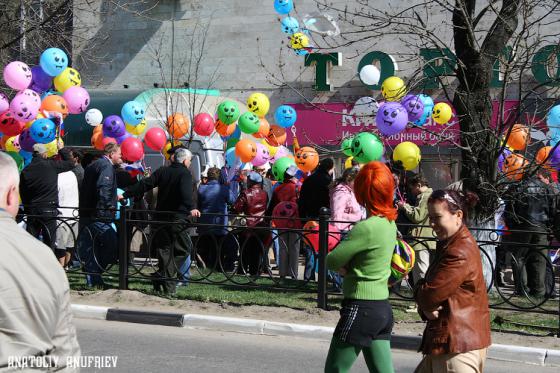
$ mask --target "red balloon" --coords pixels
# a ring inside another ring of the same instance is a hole
[[[314,221],[310,221],[306,223],[303,229],[311,232],[303,234],[304,236],[317,254],[319,250],[319,242],[318,223]],[[333,224],[329,224],[328,250],[329,253],[335,248],[340,241],[340,231]]]
[[[0,115],[0,131],[6,136],[10,137],[19,135],[25,127],[25,123],[17,121],[13,115],[9,110]]]
[[[198,135],[203,136],[207,136],[211,135],[214,130],[215,124],[213,118],[210,114],[206,113],[198,113],[194,118],[194,130]]]
[[[126,139],[121,143],[121,148],[123,159],[124,159],[130,162],[135,162],[141,160],[144,156],[144,151],[142,143],[138,138],[130,137]]]
[[[158,127],[154,127],[149,129],[146,133],[144,137],[144,141],[149,148],[155,151],[161,152],[163,149],[167,141],[167,138],[164,130]]]

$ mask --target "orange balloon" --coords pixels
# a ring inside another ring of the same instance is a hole
[[[94,148],[98,150],[103,150],[104,146],[103,140],[104,140],[103,134],[101,133],[95,133],[91,138],[91,143]]]
[[[227,125],[222,122],[218,119],[219,120],[216,120],[215,128],[217,133],[221,136],[223,137],[227,137],[233,134],[236,128],[236,123],[233,123],[229,125]]]
[[[103,127],[102,125],[98,125],[96,126],[95,126],[93,130],[93,134],[102,133]]]
[[[271,125],[270,127],[270,131],[267,137],[266,136],[266,140],[270,145],[275,146],[279,146],[285,143],[287,137],[286,132],[284,128],[277,125]]]
[[[507,177],[513,180],[522,180],[525,169],[528,163],[526,159],[521,155],[516,153],[512,153],[504,160],[503,169],[504,172]]]
[[[68,114],[68,107],[66,102],[64,98],[60,96],[56,95],[49,95],[43,99],[40,109],[41,111],[56,112],[61,113],[65,119]]]
[[[5,145],[6,141],[11,137],[8,136],[2,136],[0,139],[0,148],[3,150],[5,150]]]
[[[236,143],[235,150],[235,154],[240,158],[242,162],[246,163],[252,161],[255,157],[257,153],[257,149],[256,144],[254,141],[247,139],[243,139]]]
[[[260,126],[258,132],[257,132],[252,135],[256,138],[266,138],[268,135],[270,131],[270,125],[266,118],[262,117],[260,117]]]
[[[166,126],[169,133],[173,138],[178,139],[186,135],[189,131],[190,127],[190,123],[188,119],[184,115],[180,113],[174,113],[168,117]]]
[[[299,169],[305,172],[310,172],[314,170],[317,166],[319,162],[319,156],[317,152],[314,148],[310,147],[302,147],[296,152],[295,159],[296,164]]]
[[[521,124],[515,124],[513,127],[509,137],[506,144],[515,150],[523,150],[527,146],[529,131],[527,127]]]

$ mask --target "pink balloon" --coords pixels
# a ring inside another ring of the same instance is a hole
[[[0,114],[4,113],[5,112],[9,109],[9,106],[10,102],[8,98],[5,94],[1,93],[0,94]]]
[[[257,154],[253,160],[250,162],[255,166],[261,166],[266,164],[270,159],[270,155],[267,147],[260,143],[256,143],[257,149]]]
[[[328,252],[332,251],[337,245],[340,241],[340,230],[333,224],[329,224],[328,250]],[[305,236],[311,245],[314,250],[318,253],[319,249],[319,232],[315,233],[306,233]]]
[[[25,89],[17,94],[12,100],[10,104],[10,111],[17,120],[23,122],[27,122],[35,119],[39,111],[41,104],[41,100],[39,95],[34,91],[30,89]]]
[[[283,157],[289,156],[291,154],[289,150],[284,146],[279,146],[277,151],[271,161],[274,162],[279,159]]]
[[[5,66],[3,73],[4,80],[8,86],[16,90],[20,91],[26,89],[31,83],[32,78],[32,74],[31,70],[28,65],[22,62],[18,61],[14,61]]]
[[[144,151],[142,143],[138,138],[130,137],[126,139],[121,143],[121,148],[123,159],[130,162],[135,162],[141,160],[144,156]]]
[[[90,97],[88,92],[83,88],[79,86],[74,86],[69,88],[64,92],[63,97],[68,105],[69,113],[74,114],[79,114],[85,112],[90,103]]]
[[[203,136],[207,136],[211,135],[214,130],[215,124],[213,117],[207,113],[198,113],[194,118],[194,130],[198,135]]]
[[[155,151],[161,152],[163,149],[167,141],[167,138],[164,130],[160,128],[154,127],[149,129],[146,133],[144,137],[144,141],[147,146],[151,149]]]

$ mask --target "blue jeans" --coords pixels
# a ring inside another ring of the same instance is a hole
[[[316,258],[314,249],[308,245],[304,245],[305,261],[304,280],[315,280],[315,272],[317,271],[318,261]]]
[[[191,257],[192,256],[188,255],[183,263],[180,267],[179,270],[180,277],[183,280],[176,285],[180,286],[184,286],[188,285],[190,277],[190,275]]]
[[[117,234],[110,224],[105,222],[91,222],[83,227],[79,235],[77,246],[79,257],[83,264],[84,271],[86,272],[86,282],[88,286],[99,286],[104,284],[101,273],[105,271],[109,265],[115,263],[118,257],[118,238]]]

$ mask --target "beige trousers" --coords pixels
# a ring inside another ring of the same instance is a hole
[[[430,255],[429,250],[420,250],[415,252],[415,264],[412,270],[413,276],[415,282],[419,280],[424,278],[429,266],[430,262]]]
[[[426,355],[415,370],[415,373],[482,373],[484,369],[485,359],[486,359],[487,349],[481,349],[464,353],[460,353],[440,355]]]

